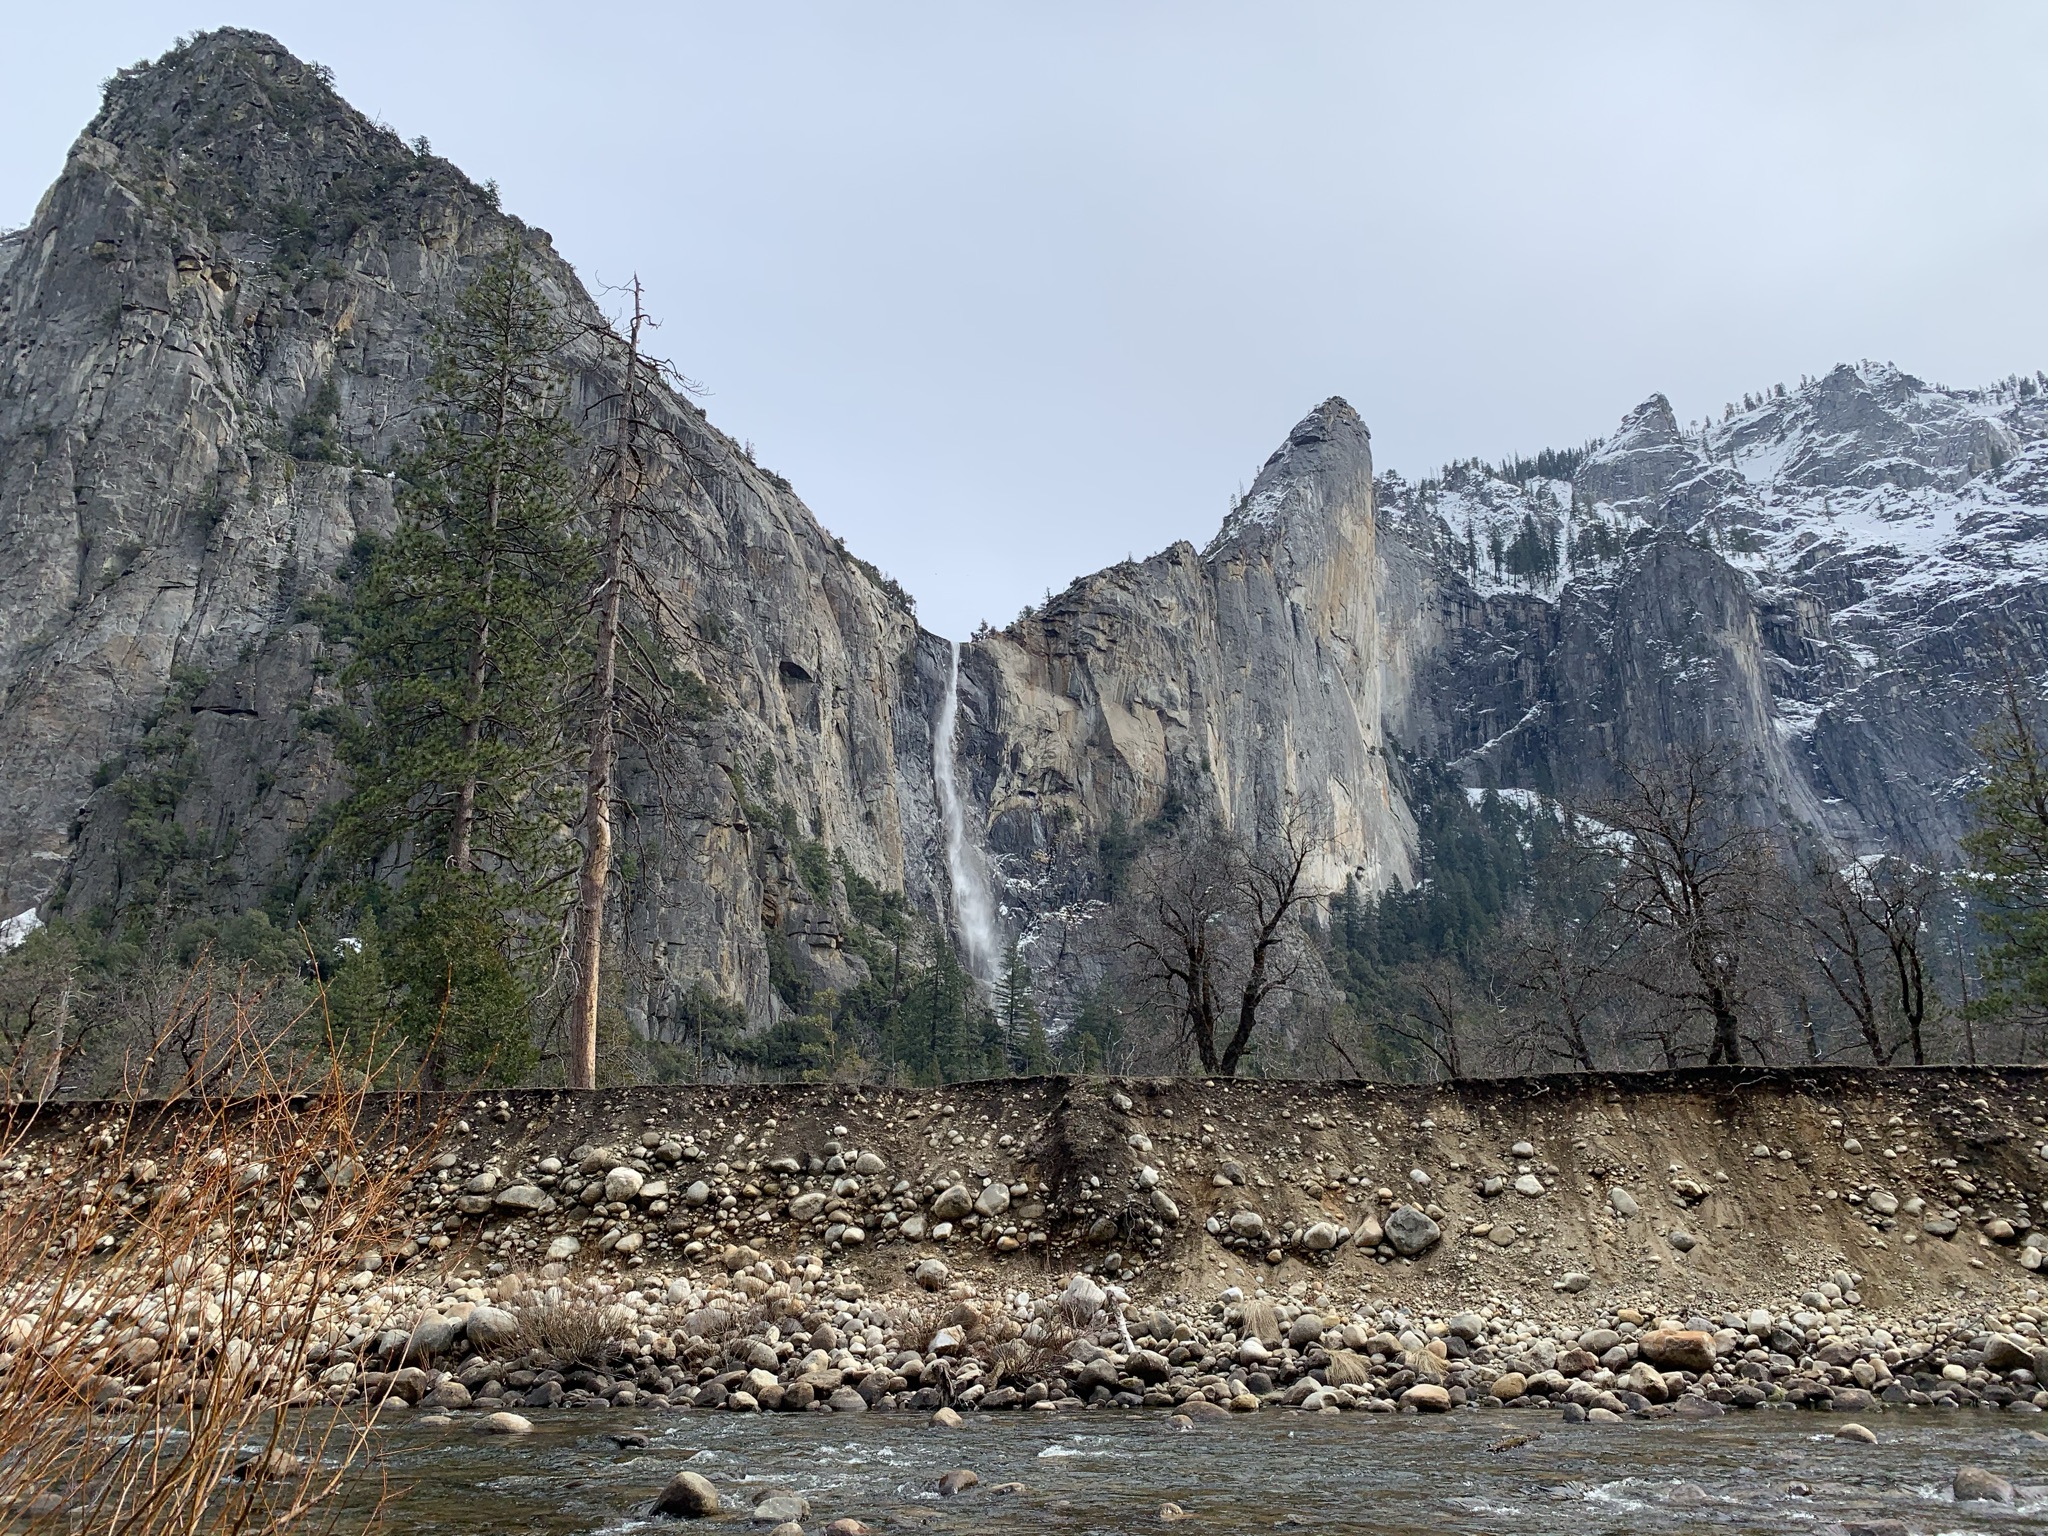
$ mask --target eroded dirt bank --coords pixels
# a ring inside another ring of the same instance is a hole
[[[1449,1087],[1047,1078],[900,1090],[828,1085],[633,1088],[585,1095],[548,1091],[390,1103],[400,1140],[413,1120],[441,1124],[440,1158],[409,1196],[405,1237],[375,1268],[494,1275],[563,1262],[567,1273],[710,1268],[736,1245],[782,1259],[809,1252],[873,1290],[909,1288],[918,1262],[937,1255],[957,1274],[1030,1288],[1080,1268],[1120,1281],[1134,1298],[1205,1299],[1231,1286],[1363,1296],[1422,1306],[1514,1298],[1545,1304],[1567,1283],[1586,1303],[1705,1307],[1758,1304],[1853,1269],[1866,1307],[1912,1311],[2035,1284],[2025,1252],[2044,1179],[2048,1078],[2038,1069],[1717,1073],[1500,1080]],[[116,1113],[103,1105],[44,1110],[10,1170],[32,1176],[45,1139],[89,1135]]]
[[[1113,1401],[1176,1408],[1437,1409],[1497,1401],[1615,1413],[1793,1404],[2034,1407],[2048,1368],[2032,1221],[2043,1173],[2043,1072],[1736,1072],[1484,1082],[1448,1087],[1037,1078],[915,1091],[836,1086],[652,1087],[583,1095],[543,1091],[378,1105],[388,1157],[417,1156],[432,1123],[431,1163],[404,1195],[395,1231],[344,1264],[299,1394],[507,1410],[601,1401],[708,1407],[983,1408]],[[111,1143],[106,1105],[44,1110],[0,1172],[0,1189],[65,1176],[66,1150]],[[105,1347],[173,1362],[200,1388],[210,1372],[205,1319],[148,1323],[146,1305]],[[81,1199],[143,1201],[177,1170],[87,1167]],[[549,1306],[600,1318],[618,1353],[578,1356],[544,1335]],[[334,1167],[271,1199],[250,1179],[252,1223],[347,1182]],[[139,1391],[136,1379],[109,1376],[108,1393]]]

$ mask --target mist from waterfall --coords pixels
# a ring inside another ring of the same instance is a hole
[[[960,660],[959,642],[951,642],[948,685],[936,719],[934,733],[934,776],[946,840],[946,861],[953,894],[953,906],[958,933],[970,972],[985,986],[992,986],[999,970],[1000,934],[980,849],[970,844],[955,766]]]

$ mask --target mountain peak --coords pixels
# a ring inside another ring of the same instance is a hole
[[[1255,535],[1277,536],[1313,525],[1321,533],[1333,518],[1370,517],[1372,466],[1370,431],[1345,399],[1333,395],[1303,417],[1265,462],[1249,493],[1237,503],[1204,553],[1206,559]]]

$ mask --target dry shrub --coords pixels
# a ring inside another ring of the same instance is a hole
[[[0,1510],[9,1529],[130,1535],[282,1532],[337,1513],[336,1494],[363,1471],[375,1407],[337,1407],[315,1382],[337,1288],[367,1248],[391,1236],[400,1193],[430,1154],[434,1135],[400,1099],[370,1107],[359,1074],[293,1065],[281,1031],[265,1031],[259,1010],[235,996],[223,1007],[199,979],[165,1035],[202,1023],[206,1040],[180,1053],[191,1067],[163,1098],[146,1102],[137,1093],[86,1107],[17,1106],[0,1123]],[[150,1083],[166,1057],[161,1045],[128,1078]]]
[[[614,1358],[633,1331],[630,1313],[622,1320],[616,1308],[585,1298],[565,1295],[556,1287],[544,1291],[528,1293],[514,1301],[510,1309],[518,1320],[518,1329],[505,1350],[515,1354],[536,1353],[562,1363],[580,1363],[602,1368]]]

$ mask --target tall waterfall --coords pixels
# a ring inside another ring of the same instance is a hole
[[[985,985],[992,984],[997,974],[1000,947],[999,930],[980,850],[970,844],[956,774],[955,761],[959,682],[960,648],[958,642],[951,643],[949,682],[936,719],[934,734],[934,774],[945,834],[947,867],[952,888],[954,913],[969,970]]]

